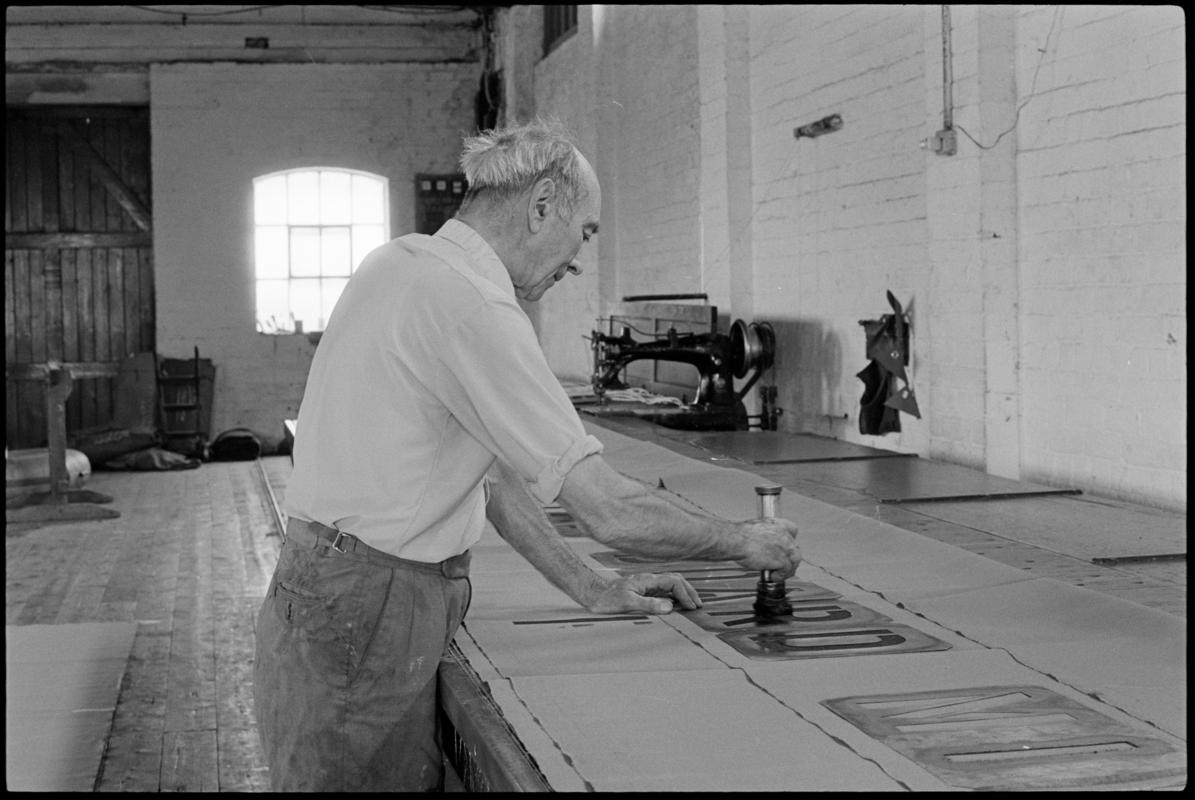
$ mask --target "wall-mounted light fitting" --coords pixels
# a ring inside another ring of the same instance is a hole
[[[801,126],[794,129],[794,137],[797,138],[807,137],[812,138],[836,131],[842,127],[843,123],[842,117],[838,114],[832,114],[812,123]]]

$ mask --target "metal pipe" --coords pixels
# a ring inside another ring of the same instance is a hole
[[[952,71],[952,57],[950,9],[949,5],[943,5],[941,10],[942,18],[943,81],[943,128],[950,131],[953,126]]]

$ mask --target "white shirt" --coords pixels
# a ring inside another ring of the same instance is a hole
[[[283,505],[287,514],[347,531],[376,549],[411,560],[435,562],[463,552],[481,537],[485,519],[483,477],[497,456],[527,480],[531,491],[544,505],[554,501],[569,470],[583,457],[602,450],[599,440],[587,434],[570,400],[549,368],[529,320],[518,304],[508,272],[486,241],[467,225],[451,219],[433,236],[409,234],[377,248],[363,260],[338,301],[315,353],[297,420],[293,470]]]

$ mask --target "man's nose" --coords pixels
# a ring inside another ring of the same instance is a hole
[[[567,272],[576,275],[582,274],[583,270],[582,266],[578,260],[574,259],[566,266]]]

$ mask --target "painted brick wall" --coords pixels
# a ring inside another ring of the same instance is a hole
[[[712,303],[722,309],[731,310],[731,251],[730,227],[732,182],[737,174],[729,167],[732,156],[731,142],[736,130],[728,122],[730,109],[736,107],[734,102],[748,100],[743,92],[731,98],[730,83],[738,78],[737,88],[742,85],[745,60],[728,40],[727,15],[737,13],[721,5],[702,5],[698,11],[697,28],[698,34],[700,151],[700,203],[702,284]],[[749,168],[749,147],[736,146],[732,150],[743,156]],[[743,120],[744,137],[749,134],[744,114],[738,117]],[[749,178],[739,184],[749,189]]]
[[[1186,181],[1185,19],[1179,7],[1049,6],[1024,10],[1019,20],[1018,86],[1037,88],[1020,116],[1018,170],[1020,193],[1023,344],[1021,359],[1025,412],[1023,462],[1031,476],[1101,489],[1113,495],[1185,506],[1187,460]],[[1048,39],[1047,54],[1040,64],[1035,45]]]
[[[522,304],[537,326],[542,347],[555,373],[565,381],[583,383],[588,381],[592,370],[592,353],[587,338],[596,326],[600,311],[598,271],[598,250],[602,238],[601,234],[583,247],[578,259],[582,269],[581,275],[568,277],[553,287],[539,302]],[[574,134],[579,148],[596,168],[596,134],[591,121],[594,107],[594,74],[589,65],[593,55],[593,27],[590,15],[579,15],[577,31],[533,67],[534,107],[561,120]]]
[[[537,111],[587,118],[571,91],[593,89],[596,109],[590,116],[605,197],[597,281],[603,314],[624,294],[708,290],[730,316],[772,321],[777,333],[776,381],[784,429],[821,433],[1022,478],[1177,509],[1186,507],[1185,26],[1180,10],[1166,7],[951,6],[954,114],[983,147],[960,135],[956,156],[938,156],[920,145],[944,124],[941,6],[745,6],[593,6],[592,53],[536,66]],[[924,419],[901,415],[903,433],[875,438],[858,433],[859,370],[867,364],[860,321],[888,313],[887,289],[906,305],[913,319],[912,380]],[[820,138],[794,140],[793,128],[833,113],[843,116],[843,130]],[[596,85],[577,77],[585,69],[596,75]]]
[[[914,299],[915,343],[924,346],[918,321],[925,318],[928,276],[925,258],[926,220],[924,157],[918,146],[924,113],[921,11],[910,7],[854,6],[768,7],[754,9],[750,29],[752,138],[754,199],[755,316],[770,321],[778,332],[776,372],[783,427],[859,440],[856,409],[864,386],[854,375],[866,365],[863,331],[858,322],[890,311],[884,292],[890,289],[903,305]],[[836,113],[844,119],[842,130],[817,138],[794,139],[793,128]],[[881,446],[918,449],[906,439],[919,428],[915,419],[903,417],[905,433],[886,437]],[[929,376],[916,359],[913,366],[914,388],[927,398]]]
[[[368,171],[390,179],[392,236],[401,235],[414,227],[414,175],[421,171],[454,171],[461,135],[471,129],[477,68],[473,63],[430,65],[163,65],[151,70],[151,124],[159,353],[168,357],[191,357],[193,345],[217,364],[213,432],[244,425],[275,441],[281,438],[283,418],[296,414],[314,347],[305,336],[272,336],[255,333],[252,245],[252,177],[298,166],[336,166]]]
[[[587,381],[592,370],[592,352],[586,338],[604,314],[625,295],[703,291],[700,251],[698,84],[696,7],[612,6],[579,14],[577,32],[534,66],[534,83],[518,94],[532,93],[536,114],[558,117],[577,133],[577,142],[593,163],[602,182],[603,202],[601,232],[581,261],[587,272],[558,284],[538,303],[525,306],[535,322],[549,363],[562,379]],[[538,20],[519,13],[510,20],[518,29],[508,43],[507,68],[518,67],[527,48],[540,48]],[[514,105],[525,110],[524,99]]]
[[[606,65],[611,122],[602,132],[613,139],[610,151],[618,161],[612,165],[617,174],[615,194],[603,215],[613,213],[617,217],[618,261],[603,261],[602,268],[617,270],[617,297],[640,294],[699,292],[703,290],[699,254],[699,104],[696,9],[692,6],[615,5],[607,8],[600,57]]]
[[[988,321],[999,318],[1011,326],[1004,348],[1015,351],[1015,311],[1003,304],[996,309],[996,298],[1015,297],[1017,290],[1015,254],[1009,245],[996,253],[989,242],[1016,243],[1015,189],[1008,180],[995,181],[998,166],[1010,170],[1014,162],[1013,140],[1006,138],[998,148],[987,151],[963,143],[951,157],[925,152],[926,225],[924,251],[929,274],[917,320],[918,354],[925,367],[920,388],[925,444],[917,451],[938,459],[989,470],[989,446],[1008,439],[1016,450],[1020,434],[1013,428],[988,437],[989,406],[999,405],[988,387],[997,383],[1014,399],[1018,390],[990,373],[988,358]],[[951,7],[950,42],[952,72],[951,112],[956,123],[975,129],[1011,123],[1011,45],[1013,8],[996,11]],[[943,21],[939,8],[922,11],[925,109],[921,131],[927,136],[943,127],[947,113],[943,91]],[[1013,463],[997,471],[1008,478],[1020,478],[1018,457],[1014,452]],[[999,51],[1001,64],[995,71],[982,60],[988,51]],[[1003,186],[1003,202],[995,202],[992,193]],[[1019,424],[1017,413],[1007,414],[1009,425]],[[1002,76],[1005,84],[991,87]]]

